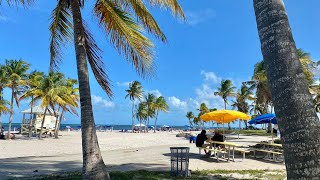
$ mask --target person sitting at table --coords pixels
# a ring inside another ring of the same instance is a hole
[[[204,142],[208,139],[206,135],[206,130],[202,130],[200,134],[197,135],[196,140],[196,147],[201,147],[206,148],[206,147],[210,145],[208,144],[204,144]],[[204,150],[204,152],[208,155],[210,155],[210,152],[207,152],[205,148]]]
[[[221,132],[222,131],[220,131],[216,129],[215,132],[214,136],[210,139],[213,141],[224,142],[226,138]],[[224,148],[224,147],[223,145],[215,144],[216,143],[212,144],[215,145],[213,146],[219,149]]]

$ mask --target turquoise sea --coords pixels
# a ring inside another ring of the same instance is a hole
[[[97,129],[103,129],[107,128],[111,129],[107,126],[112,126],[113,128],[113,130],[121,130],[125,129],[129,130],[131,129],[131,125],[107,125],[97,124]],[[79,124],[61,124],[60,129],[61,130],[67,129],[66,128],[66,126],[70,126],[73,129],[80,129],[81,125]],[[12,123],[12,129],[17,129],[21,127],[21,124],[19,123]],[[171,126],[175,129],[185,129],[185,126]],[[5,129],[6,131],[8,128],[8,123],[3,123],[2,125]],[[157,129],[158,128],[164,125],[157,125]]]

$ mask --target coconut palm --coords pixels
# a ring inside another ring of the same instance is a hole
[[[35,88],[39,87],[41,82],[42,81],[44,77],[44,72],[34,71],[29,74],[27,83],[28,87],[28,90],[24,93],[27,94]],[[30,137],[32,136],[33,118],[32,116],[33,112],[34,100],[34,96],[31,94],[30,110],[30,114],[29,131],[28,136]]]
[[[34,0],[5,0],[9,6],[16,6],[20,5],[27,6],[31,4]],[[0,0],[0,7],[2,4],[2,0]]]
[[[210,112],[209,109],[205,103],[201,103],[199,109],[197,109],[199,112],[197,118],[199,118],[195,120],[199,122],[196,124],[200,123],[202,127],[204,126],[204,122],[202,120],[201,122],[200,116],[206,113]]]
[[[141,83],[137,81],[133,81],[133,82],[129,84],[129,89],[126,90],[127,94],[125,97],[125,98],[129,97],[132,102],[132,133],[134,130],[134,102],[136,99],[140,101],[142,100],[143,96],[143,92]]]
[[[288,179],[316,179],[320,176],[320,172],[316,170],[320,168],[320,152],[319,147],[320,136],[319,132],[320,122],[314,108],[313,100],[308,88],[308,82],[303,71],[303,67],[300,62],[296,46],[293,37],[283,0],[275,0],[269,1],[253,0],[258,32],[261,43],[261,48],[268,78],[268,84],[270,88],[275,111],[283,143],[284,154]]]
[[[169,111],[169,107],[164,97],[162,96],[161,96],[157,98],[154,104],[155,116],[155,122],[154,129],[154,133],[156,133],[157,126],[156,125],[157,120],[159,111],[167,112]]]
[[[141,130],[141,125],[142,123],[147,124],[144,122],[146,122],[149,116],[148,112],[147,105],[145,102],[141,102],[140,104],[139,102],[138,108],[135,114],[135,115],[137,119],[140,123],[140,129],[138,130]]]
[[[61,94],[58,96],[60,96],[64,99],[66,99],[65,104],[58,104],[58,106],[62,109],[59,118],[57,118],[55,126],[55,138],[57,139],[58,137],[62,119],[63,119],[65,111],[66,112],[68,112],[72,114],[78,115],[76,108],[78,108],[78,103],[80,99],[79,94],[79,89],[73,86],[77,85],[77,80],[73,79],[67,78],[64,83],[64,85],[66,89],[66,91],[61,91]]]
[[[193,118],[195,117],[193,113],[194,112],[189,111],[191,112],[187,112],[186,117],[188,118],[190,126],[193,126]]]
[[[253,92],[254,86],[251,86],[249,87],[244,84],[243,84],[240,89],[235,96],[236,96],[236,101],[233,101],[233,105],[232,103],[231,107],[239,109],[237,110],[246,114],[248,114],[250,107],[247,101],[248,100],[255,100],[255,98],[253,96]],[[247,130],[247,121],[245,121],[245,126]]]
[[[155,107],[156,99],[157,99],[155,95],[151,93],[148,93],[147,97],[146,95],[145,97],[145,103],[147,107],[148,113],[147,123],[145,127],[145,129],[148,133],[148,129],[150,118],[154,118],[156,115],[156,111]]]
[[[12,60],[6,60],[6,70],[8,74],[8,81],[7,85],[11,90],[10,112],[8,132],[9,137],[11,133],[11,128],[13,112],[14,100],[15,100],[17,106],[19,107],[19,102],[18,95],[25,90],[25,88],[27,84],[27,72],[30,66],[29,64],[22,60],[16,60],[10,59]]]
[[[3,97],[4,89],[7,85],[8,81],[7,71],[5,66],[4,65],[0,65],[0,100],[2,103],[3,105],[5,101]],[[2,114],[3,114],[1,110],[0,112],[0,130],[2,127]]]
[[[234,96],[234,91],[235,87],[233,85],[231,80],[222,80],[221,83],[216,92],[214,92],[214,95],[219,96],[223,99],[224,103],[224,107],[226,110],[226,107],[228,103],[227,98],[230,96]],[[228,123],[228,127],[230,131],[231,128],[230,123]]]
[[[50,26],[51,38],[50,48],[51,56],[51,67],[55,68],[62,59],[61,48],[73,39],[75,48],[78,73],[79,86],[81,110],[81,115],[83,158],[83,179],[110,179],[101,155],[95,130],[95,126],[92,108],[87,63],[89,63],[95,77],[98,82],[108,95],[112,96],[109,80],[106,72],[104,68],[101,52],[88,28],[85,25],[81,11],[85,6],[86,1],[80,0],[58,0],[57,6],[52,13],[52,22]],[[96,0],[93,11],[95,16],[112,44],[133,66],[141,76],[146,77],[153,74],[153,43],[145,36],[141,33],[145,30],[165,42],[167,39],[146,7],[146,3],[154,6],[158,6],[170,9],[174,15],[184,17],[182,9],[176,0],[150,0],[144,1],[138,0],[134,1],[130,0],[117,1],[105,0]]]

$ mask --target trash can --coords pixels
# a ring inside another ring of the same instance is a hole
[[[189,170],[189,149],[191,148],[187,147],[170,147],[171,155],[171,175],[174,176],[179,176],[186,177],[190,175]]]

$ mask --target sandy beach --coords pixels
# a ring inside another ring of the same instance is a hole
[[[215,169],[244,170],[247,169],[258,169],[283,170],[285,167],[283,163],[275,163],[252,158],[243,159],[237,157],[235,162],[221,162],[217,163],[215,159],[202,156],[201,158],[198,153],[198,149],[186,139],[181,137],[176,137],[177,132],[139,133],[135,134],[114,132],[97,132],[104,161],[110,170],[119,170],[123,171],[140,169],[153,170],[170,170],[170,152],[169,147],[176,146],[181,146],[190,147],[190,170]],[[62,132],[59,139],[46,138],[42,140],[33,139],[29,140],[22,138],[10,141],[0,141],[0,148],[2,153],[0,155],[0,177],[25,176],[54,173],[64,171],[71,171],[80,170],[82,165],[81,142],[81,132]],[[234,139],[238,135],[229,135],[230,141],[245,145],[252,145],[257,142],[267,140],[267,137],[255,136],[240,136],[240,139]]]

